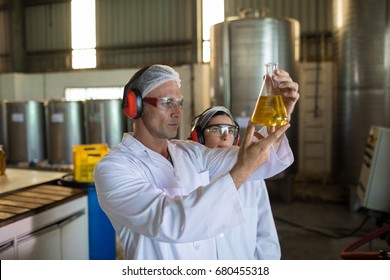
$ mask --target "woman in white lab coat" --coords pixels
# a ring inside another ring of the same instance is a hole
[[[109,218],[120,240],[126,259],[215,259],[234,258],[218,248],[217,242],[228,231],[247,222],[246,210],[242,203],[238,190],[245,186],[244,182],[269,178],[282,171],[293,163],[293,156],[284,134],[289,125],[280,128],[266,138],[256,142],[251,141],[254,134],[254,126],[249,123],[246,135],[240,147],[231,147],[227,149],[209,149],[203,145],[192,141],[168,140],[176,137],[182,113],[183,98],[180,89],[180,79],[178,73],[168,66],[162,65],[154,65],[142,69],[134,75],[124,89],[123,109],[126,115],[134,119],[134,132],[124,134],[122,142],[111,150],[95,167],[94,180],[100,206]],[[279,78],[284,84],[286,94],[293,98],[292,107],[298,99],[297,86],[286,72],[281,72]],[[271,146],[282,138],[282,144],[277,152]]]
[[[238,192],[244,211],[246,222],[226,232],[217,238],[216,245],[221,257],[227,259],[281,259],[281,253],[279,241],[273,217],[267,189],[264,180],[246,181],[246,186],[239,189]],[[188,139],[196,141],[210,148],[217,148],[224,149],[239,144],[239,126],[228,109],[222,106],[215,106],[207,109],[199,115],[194,118],[191,125],[192,129]],[[262,130],[266,133],[266,129]]]

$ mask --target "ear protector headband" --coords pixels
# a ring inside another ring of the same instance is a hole
[[[142,99],[142,94],[138,89],[134,88],[135,83],[150,66],[149,66],[142,68],[136,72],[130,80],[125,86],[124,89],[124,93],[122,101],[122,109],[125,115],[133,119],[137,119],[137,118],[141,117],[143,108]]]
[[[209,109],[205,111],[201,114],[196,116],[192,119],[191,126],[192,127],[190,135],[187,140],[191,140],[197,142],[204,145],[205,144],[205,140],[203,135],[203,131],[202,127],[198,124],[199,117],[200,119],[210,108]],[[238,146],[240,138],[240,134],[238,132],[237,135],[234,137],[233,144],[234,145]],[[240,127],[237,122],[233,120],[235,125],[238,127],[238,131]]]

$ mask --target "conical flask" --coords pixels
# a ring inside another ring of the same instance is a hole
[[[269,63],[265,64],[265,73],[263,77],[263,81],[254,111],[251,120],[255,125],[264,126],[280,126],[284,125],[288,123],[288,119],[286,110],[283,99],[282,94],[278,88],[276,82],[272,80],[273,72],[278,68],[278,63],[274,62]]]

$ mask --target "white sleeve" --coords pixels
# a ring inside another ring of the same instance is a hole
[[[272,146],[270,152],[270,159],[258,169],[252,175],[249,180],[267,179],[276,175],[283,171],[288,167],[294,162],[294,157],[293,153],[289,144],[288,138],[284,134],[280,147],[277,153]],[[268,135],[266,127],[264,127],[258,132],[265,137],[269,136]],[[254,137],[254,142],[259,140],[255,137]]]

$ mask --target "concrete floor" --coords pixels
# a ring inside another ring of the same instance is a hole
[[[295,182],[293,190],[293,200],[287,203],[283,198],[280,187],[273,186],[271,182],[267,184],[268,188],[273,212],[282,250],[282,260],[338,260],[342,259],[340,256],[342,249],[363,237],[377,228],[375,225],[376,220],[369,211],[363,208],[357,207],[353,196],[345,191],[339,186],[335,185],[313,184]],[[371,242],[365,244],[352,252],[363,251],[377,252],[379,250],[390,251],[390,244],[385,239],[377,238]],[[390,232],[388,237],[390,242]]]
[[[292,197],[291,201],[286,202],[286,197],[283,193],[284,190],[271,182],[267,182],[268,189],[272,208],[280,241],[282,253],[282,260],[341,260],[340,254],[342,249],[356,241],[376,229],[375,220],[366,210],[355,206],[351,202],[350,194],[337,185],[312,183],[305,183],[295,182],[291,195],[287,197]],[[378,238],[359,247],[359,251],[367,251],[390,250],[390,235],[388,235],[389,241]],[[117,242],[117,259],[123,259],[123,251]],[[352,252],[357,252],[357,249]]]

